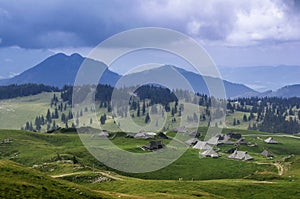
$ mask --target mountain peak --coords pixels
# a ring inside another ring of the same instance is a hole
[[[70,55],[70,57],[77,58],[84,58],[78,53],[74,53]]]
[[[85,58],[80,55],[81,54],[76,53],[69,55],[62,53],[58,53],[49,57],[40,63],[24,72],[10,79],[0,82],[0,84],[19,84],[34,83],[47,85],[61,87],[65,85],[73,85],[78,71],[81,65]],[[119,77],[119,75],[110,71],[106,71],[107,78],[103,79],[101,83],[105,84],[114,85]],[[106,67],[102,62],[98,62],[97,67]]]
[[[62,59],[71,58],[75,58],[84,59],[80,54],[76,53],[70,54],[72,55],[67,55],[61,52],[59,53],[57,53],[47,58],[46,60],[49,59]]]
[[[47,59],[52,58],[63,57],[67,57],[67,55],[63,53],[59,52],[61,53],[57,53],[47,58]]]

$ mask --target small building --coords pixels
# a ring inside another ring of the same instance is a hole
[[[217,135],[218,136],[211,137],[207,142],[207,143],[212,145],[216,145],[220,144],[219,140],[219,136]]]
[[[218,158],[219,156],[217,152],[215,152],[212,148],[210,149],[209,149],[203,152],[199,152],[199,156],[200,155],[204,157]]]
[[[210,138],[207,142],[208,144],[215,145],[230,144],[228,145],[233,144],[235,143],[231,141],[229,136],[227,135],[222,134],[218,134]]]
[[[149,142],[146,146],[145,144],[142,148],[149,150],[156,150],[164,148],[164,145],[162,141],[153,141]]]
[[[226,153],[230,154],[235,153],[233,152],[237,150],[237,148],[235,147],[230,149],[229,149],[225,151]]]
[[[192,138],[184,142],[190,146],[194,146],[199,140],[200,142],[200,140],[196,138]]]
[[[169,138],[165,133],[161,132],[158,134],[158,138],[159,137],[163,139],[169,139]]]
[[[156,134],[152,132],[140,132],[134,135],[135,140],[136,139],[147,139],[154,138],[154,137]]]
[[[235,150],[232,154],[228,156],[228,158],[233,159],[247,161],[255,159],[251,156],[245,151],[241,151]]]
[[[267,158],[274,157],[274,155],[268,151],[266,150],[265,150],[260,154]]]
[[[191,148],[202,150],[209,150],[213,148],[206,142],[200,141],[199,141]]]
[[[243,138],[241,138],[234,143],[237,145],[246,145],[249,143]]]
[[[275,140],[271,137],[268,138],[263,141],[268,144],[278,144],[278,141]]]
[[[109,135],[110,134],[106,131],[103,131],[97,135],[100,137],[108,137]]]

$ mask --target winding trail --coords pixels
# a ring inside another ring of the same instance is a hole
[[[278,175],[282,176],[284,171],[284,168],[281,164],[277,163],[272,164],[277,167],[278,171]]]
[[[80,172],[67,173],[63,174],[50,176],[53,178],[60,178],[68,176],[76,175],[87,174],[92,172],[90,171],[84,171]],[[113,176],[105,172],[102,172],[98,171],[93,173],[104,175],[103,176],[116,180],[122,180],[124,179],[114,176]]]
[[[245,137],[251,137],[255,136],[256,137],[264,136],[268,137],[266,136],[273,137],[287,137],[291,138],[300,139],[300,137],[298,136],[293,135],[279,134],[270,135],[262,134],[248,134],[246,135],[242,135]]]
[[[277,163],[266,163],[256,162],[256,164],[263,165],[271,165],[275,166],[278,170],[278,175],[281,176],[282,176],[284,172],[284,168],[281,164]]]

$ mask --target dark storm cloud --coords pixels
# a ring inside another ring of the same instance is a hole
[[[187,0],[183,1],[163,0],[151,0],[147,1],[137,0],[99,0],[87,1],[81,0],[73,1],[69,0],[65,1],[53,0],[37,1],[33,0],[15,1],[17,0],[5,1],[0,1],[0,46],[19,46],[23,48],[49,48],[94,46],[108,37],[116,33],[133,28],[148,26],[156,26],[170,28],[186,33],[196,38],[211,42],[219,41],[231,45],[251,45],[265,41],[275,40],[273,41],[299,40],[299,19],[298,15],[299,5],[298,1],[278,1],[267,0],[263,1],[257,0],[249,1],[221,0],[207,1]]]
[[[0,38],[2,39],[1,46],[6,46],[17,45],[26,48],[51,48],[63,46],[68,46],[73,47],[94,45],[109,36],[120,31],[125,30],[133,26],[131,21],[134,20],[134,26],[138,26],[138,20],[134,16],[136,13],[134,4],[129,6],[130,1],[121,1],[117,2],[111,1],[2,1],[0,4]]]

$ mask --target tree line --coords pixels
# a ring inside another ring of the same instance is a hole
[[[14,85],[0,86],[0,98],[1,100],[5,99],[9,99],[18,97],[22,97],[39,94],[43,92],[59,92],[60,90],[59,88],[51,86],[47,86],[42,84],[26,84],[20,85],[12,84]]]

